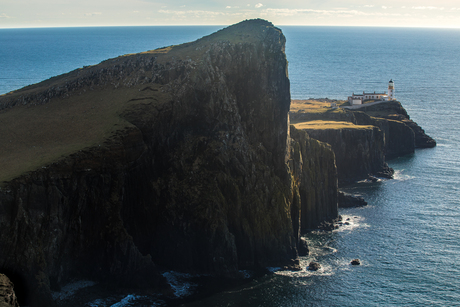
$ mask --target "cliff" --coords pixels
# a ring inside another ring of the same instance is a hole
[[[430,137],[414,122],[410,119],[406,111],[398,101],[391,101],[370,106],[364,106],[358,109],[330,108],[331,101],[340,104],[345,102],[325,99],[314,100],[294,101],[291,107],[291,120],[297,128],[307,131],[310,136],[323,142],[330,144],[335,153],[338,172],[339,185],[344,185],[373,176],[390,178],[394,172],[387,165],[386,160],[413,153],[416,148],[434,147],[437,143]]]
[[[110,283],[116,286],[146,287],[157,289],[165,283],[158,270],[177,270],[237,278],[240,270],[285,264],[296,258],[300,231],[337,216],[337,181],[332,151],[297,131],[291,140],[288,128],[290,98],[284,37],[280,30],[264,20],[250,20],[227,28],[194,42],[116,58],[59,76],[0,97],[1,141],[5,146],[1,153],[2,181],[0,196],[0,270],[18,277],[22,284],[15,283],[26,295],[31,306],[52,306],[54,302],[50,293],[72,280],[84,279]]]
[[[334,152],[330,145],[319,141],[312,138],[304,131],[296,129],[292,124],[290,128],[291,142],[291,156],[290,167],[293,171],[295,181],[299,183],[299,196],[301,200],[301,218],[301,232],[305,232],[309,230],[317,228],[321,222],[334,220],[338,215],[338,210],[337,206],[338,200],[337,188],[338,182],[337,171]]]
[[[425,131],[415,122],[410,119],[410,117],[399,101],[390,101],[385,103],[368,106],[359,109],[360,112],[363,112],[372,117],[383,119],[389,122],[392,130],[390,130],[388,139],[389,145],[388,158],[391,158],[406,154],[408,150],[406,149],[409,143],[414,148],[431,148],[436,146],[436,141],[425,133]],[[401,132],[404,128],[397,128],[395,123],[400,125],[402,124],[411,130],[412,130],[414,137],[413,141],[405,137],[399,138],[398,140],[398,133],[400,137]]]
[[[355,125],[344,122],[313,121],[305,123],[296,124],[296,128],[304,130],[313,138],[321,141],[330,144],[335,154],[339,183],[341,185],[352,183],[361,179],[365,179],[370,175],[390,177],[392,173],[385,161],[384,150],[384,133],[377,127],[369,125]]]

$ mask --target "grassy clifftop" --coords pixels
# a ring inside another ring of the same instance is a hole
[[[182,62],[191,72],[201,61],[213,46],[220,44],[249,44],[259,41],[268,31],[278,31],[271,23],[261,20],[253,20],[228,27],[194,42],[147,51],[139,54],[130,54],[105,61],[99,64],[82,68],[0,96],[0,171],[0,182],[10,180],[25,172],[39,168],[85,148],[99,146],[116,132],[133,126],[124,115],[143,105],[149,105],[157,109],[174,98],[163,88],[163,84],[156,83],[156,79],[164,79],[165,74],[170,80],[182,73],[174,70],[174,63]]]

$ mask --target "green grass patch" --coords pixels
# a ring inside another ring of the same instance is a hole
[[[77,151],[92,146],[97,146],[113,135],[115,131],[124,129],[133,125],[120,115],[128,110],[140,107],[144,104],[158,104],[168,100],[169,96],[160,91],[142,90],[146,85],[130,88],[108,89],[93,91],[87,90],[85,94],[62,99],[54,99],[44,105],[34,106],[18,106],[0,113],[0,165],[0,182],[10,180],[26,172],[34,170],[56,161]]]

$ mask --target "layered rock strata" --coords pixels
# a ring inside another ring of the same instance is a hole
[[[337,216],[337,180],[332,150],[293,129],[293,139],[289,138],[288,117],[290,98],[286,56],[284,52],[285,39],[281,31],[266,21],[252,20],[235,25],[192,43],[117,58],[33,85],[1,97],[0,105],[6,120],[19,111],[23,122],[13,134],[25,137],[37,132],[37,146],[27,146],[10,136],[10,130],[0,135],[8,140],[11,151],[1,153],[9,163],[0,192],[0,269],[21,276],[27,293],[26,305],[35,306],[53,306],[50,290],[58,290],[71,280],[86,279],[122,286],[159,288],[165,283],[158,268],[204,273],[235,278],[241,269],[252,269],[288,263],[296,257],[301,230]],[[14,163],[21,157],[28,157],[28,164]],[[27,128],[29,122],[37,123],[37,131]]]

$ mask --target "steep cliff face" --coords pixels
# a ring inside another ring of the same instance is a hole
[[[301,200],[301,232],[305,232],[309,230],[314,229],[323,221],[329,221],[334,219],[338,216],[337,201],[337,187],[338,183],[337,170],[334,152],[329,144],[310,138],[306,132],[296,129],[292,124],[290,129],[291,141],[291,149],[292,167],[294,177],[299,186],[299,196]]]
[[[335,154],[339,184],[344,185],[366,178],[370,175],[381,176],[391,176],[391,171],[385,162],[384,147],[385,145],[383,132],[377,127],[373,126],[357,126],[353,128],[326,128],[304,129],[311,137],[326,143],[330,144]]]
[[[2,116],[12,115],[19,109],[24,119],[31,112],[57,121],[58,132],[53,125],[40,139],[39,145],[28,148],[11,138],[11,148],[30,158],[31,172],[20,163],[7,171],[0,193],[0,269],[23,277],[32,306],[51,306],[53,302],[50,293],[74,279],[87,279],[131,286],[160,287],[163,281],[157,267],[235,277],[243,269],[254,269],[271,265],[281,265],[296,257],[300,230],[337,215],[336,188],[332,154],[314,141],[297,135],[294,142],[289,138],[288,117],[290,98],[283,33],[265,20],[252,20],[235,25],[192,43],[117,58],[43,82],[1,97]],[[322,172],[323,164],[328,172],[318,176],[328,189],[323,193],[314,171]],[[46,130],[46,122],[32,115],[30,119]],[[82,127],[83,131],[69,140],[66,135]],[[31,134],[30,129],[18,127],[16,133]],[[14,163],[13,150],[2,154]],[[297,166],[295,177],[287,162]],[[291,154],[291,142],[296,149]]]
[[[386,103],[363,107],[359,110],[371,116],[388,120],[390,124],[393,123],[393,131],[390,131],[389,142],[394,142],[390,146],[390,156],[395,157],[406,153],[405,144],[414,144],[414,148],[431,148],[436,146],[436,141],[425,133],[425,132],[418,124],[411,120],[405,109],[404,109],[399,101],[391,101]],[[414,138],[413,142],[409,139],[398,139],[398,134],[406,133],[407,128],[399,128],[394,125],[394,122],[401,123],[408,127],[413,132]],[[397,148],[405,148],[399,154]]]

